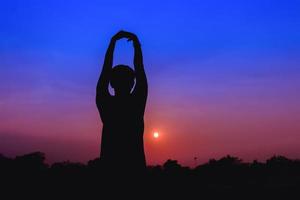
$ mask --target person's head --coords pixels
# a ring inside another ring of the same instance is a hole
[[[115,95],[125,95],[130,94],[131,91],[134,85],[135,73],[133,69],[128,66],[124,65],[118,65],[114,67],[113,68],[111,74],[110,81],[111,85],[115,92]]]

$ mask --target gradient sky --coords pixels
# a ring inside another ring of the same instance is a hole
[[[135,32],[141,40],[144,56],[144,61],[149,83],[149,96],[145,116],[145,147],[148,164],[162,164],[167,158],[177,159],[180,163],[193,166],[193,157],[197,156],[200,163],[229,154],[238,156],[247,161],[255,159],[263,160],[275,154],[279,154],[293,158],[300,158],[300,1],[258,0],[234,1],[230,0],[194,1],[163,1],[159,0],[143,1],[57,1],[10,0],[12,1],[1,1],[0,14],[0,152],[10,157],[38,150],[46,153],[48,162],[67,160],[84,162],[99,156],[102,124],[95,104],[95,88],[101,69],[105,52],[111,36],[121,29]],[[132,66],[133,49],[131,44],[121,40],[116,47],[114,64],[127,64]],[[155,140],[152,136],[153,131],[160,131],[160,137]]]

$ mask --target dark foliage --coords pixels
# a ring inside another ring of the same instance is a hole
[[[255,160],[251,163],[245,163],[237,157],[227,156],[218,160],[212,159],[207,162],[192,169],[188,167],[183,167],[175,160],[168,160],[161,166],[147,166],[147,172],[143,176],[135,177],[134,174],[129,174],[122,170],[122,166],[127,163],[120,163],[119,167],[120,171],[115,173],[116,176],[109,175],[104,172],[101,167],[101,160],[98,158],[90,161],[86,164],[67,162],[54,163],[50,166],[45,163],[45,156],[41,151],[13,158],[8,158],[0,154],[0,171],[2,188],[18,191],[24,190],[29,194],[37,194],[37,192],[41,192],[46,195],[54,196],[58,194],[70,196],[81,194],[82,195],[95,195],[100,196],[106,194],[113,196],[124,195],[136,195],[141,192],[148,196],[155,197],[174,197],[191,198],[196,196],[200,197],[209,196],[210,198],[224,196],[229,196],[233,198],[239,198],[242,194],[243,198],[264,198],[292,195],[296,195],[300,188],[300,161],[286,158],[282,156],[274,156],[263,163]]]

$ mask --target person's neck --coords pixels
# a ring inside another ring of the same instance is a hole
[[[130,93],[115,93],[115,96],[118,97],[122,98],[130,96]]]

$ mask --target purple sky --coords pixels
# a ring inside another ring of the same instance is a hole
[[[163,163],[167,158],[177,159],[184,164],[193,165],[193,157],[197,156],[200,163],[229,154],[241,157],[245,160],[257,159],[262,160],[275,154],[279,154],[294,158],[300,158],[300,34],[300,3],[296,1],[210,1],[205,3],[197,1],[163,1],[153,1],[146,3],[140,1],[100,3],[96,0],[85,3],[81,1],[13,1],[3,2],[0,9],[1,25],[0,40],[0,152],[9,156],[13,156],[39,150],[45,152],[49,162],[67,160],[84,162],[99,155],[102,126],[95,103],[95,88],[110,37],[120,29],[135,32],[141,40],[144,56],[144,61],[149,83],[149,97],[145,117],[145,146],[148,164]],[[127,64],[132,66],[133,49],[131,44],[121,40],[116,49],[114,64]],[[152,137],[154,130],[161,134],[157,140]]]

